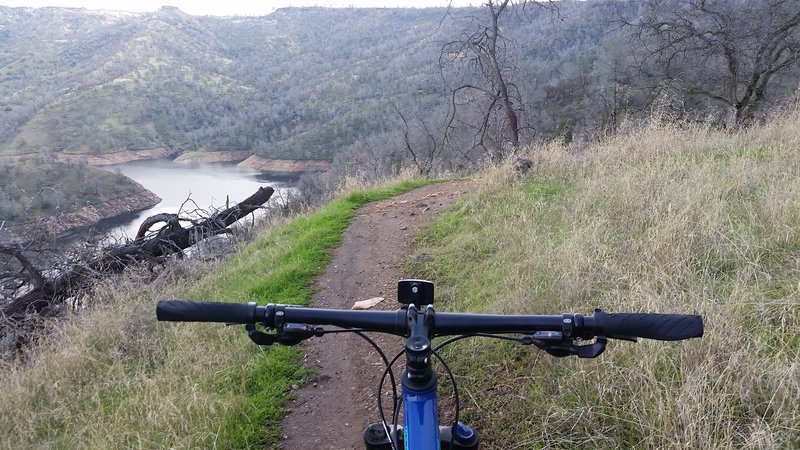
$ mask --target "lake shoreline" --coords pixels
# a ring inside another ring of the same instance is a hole
[[[297,176],[310,171],[329,171],[332,167],[331,162],[320,160],[270,159],[253,154],[249,151],[185,151],[170,149],[163,147],[156,147],[148,149],[132,150],[120,150],[97,155],[77,154],[72,154],[57,152],[50,153],[57,161],[76,163],[84,163],[90,166],[101,167],[113,166],[132,162],[162,159],[168,159],[180,164],[235,164],[241,167],[255,170],[266,173],[271,173],[287,176]],[[14,155],[0,155],[0,164],[4,160],[12,160],[39,157],[41,153],[29,153]]]
[[[39,218],[35,224],[4,224],[0,220],[0,243],[13,244],[44,238],[57,239],[63,236],[75,236],[92,229],[109,231],[118,226],[125,226],[128,237],[136,233],[131,224],[153,214],[162,212],[177,213],[183,203],[198,201],[202,206],[197,209],[213,208],[229,201],[239,201],[250,195],[261,185],[270,185],[276,188],[290,189],[307,167],[283,160],[278,164],[269,165],[263,164],[250,168],[236,163],[236,159],[252,157],[249,152],[192,152],[192,157],[177,158],[165,148],[136,151],[117,152],[100,158],[78,159],[73,155],[51,156],[74,163],[79,161],[127,176],[143,186],[142,191],[126,196],[76,208],[58,215]],[[149,177],[154,167],[161,171],[157,179],[151,182],[167,185],[159,192],[136,178],[138,176]],[[212,175],[201,187],[193,186],[185,174],[194,172]],[[11,157],[0,155],[0,163],[14,159],[42,157],[38,153]],[[212,202],[205,204],[200,192],[219,182],[207,195],[214,198]],[[231,186],[241,184],[245,178],[249,179],[250,186],[242,190]],[[179,198],[162,204],[162,200],[172,196],[173,191],[180,191]],[[33,237],[28,230],[35,226],[44,231]],[[139,173],[136,177],[130,177],[129,170]],[[165,165],[172,169],[163,172]],[[280,170],[262,170],[271,168]]]
[[[229,163],[238,164],[250,157],[252,153],[248,151],[221,151],[215,152],[185,151],[175,158],[174,162],[183,164],[202,163]]]
[[[314,160],[292,160],[270,159],[265,158],[255,155],[253,155],[238,164],[239,166],[256,170],[263,172],[280,173],[303,173],[311,171],[328,171],[332,169],[332,164],[326,161]]]
[[[202,163],[188,163],[167,159],[139,161],[109,167],[108,170],[118,171],[161,197],[163,201],[154,207],[146,210],[127,214],[103,221],[98,227],[119,237],[125,236],[130,237],[135,235],[141,222],[149,216],[162,213],[175,214],[188,218],[197,214],[206,215],[216,210],[241,201],[250,196],[261,187],[269,186],[276,190],[275,198],[285,197],[297,180],[297,176],[284,176],[241,167],[235,164],[226,162]]]
[[[40,218],[35,223],[9,226],[3,228],[0,232],[0,244],[12,245],[24,243],[37,239],[46,238],[50,240],[57,240],[91,228],[105,220],[149,209],[159,204],[163,199],[147,189],[143,188],[139,192],[107,200],[97,204],[84,206],[52,216]],[[30,236],[30,230],[36,230],[36,236]]]

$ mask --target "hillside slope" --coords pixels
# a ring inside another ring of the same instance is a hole
[[[0,8],[0,153],[34,153],[44,148],[71,153],[98,154],[126,149],[167,148],[172,151],[243,151],[269,159],[333,161],[338,154],[343,161],[356,155],[394,166],[407,159],[406,137],[421,156],[427,152],[470,161],[453,161],[453,167],[474,162],[505,144],[504,119],[491,106],[492,83],[486,79],[486,67],[463,45],[468,35],[483,36],[490,21],[486,8],[425,9],[341,8],[287,8],[262,17],[194,17],[168,6],[152,13],[126,13],[63,8]],[[731,35],[739,67],[732,69],[718,43],[706,52],[682,54],[689,67],[705,67],[700,80],[684,80],[647,51],[658,43],[641,41],[635,27],[621,26],[621,21],[635,22],[648,12],[638,1],[597,0],[556,2],[508,9],[500,19],[500,45],[496,52],[518,116],[522,143],[548,138],[578,139],[615,130],[627,116],[648,116],[654,104],[696,118],[714,117],[723,123],[732,110],[718,91],[730,81],[734,92],[748,92],[744,78],[735,73],[759,73],[758,44],[770,26],[779,27],[776,15],[795,16],[796,5],[778,1],[774,8],[749,8],[743,3],[721,2],[723,22],[741,16],[744,24],[763,23],[766,28],[727,29],[709,34]],[[800,67],[792,58],[771,70],[757,91],[759,98],[756,119],[794,96]],[[791,48],[798,32],[795,24],[786,24],[787,44]],[[480,88],[462,90],[453,98],[453,90],[462,85]],[[454,101],[458,111],[445,127]],[[487,114],[490,119],[484,134],[480,125]],[[691,19],[707,25],[712,16]],[[447,146],[441,141],[448,128]]]
[[[465,342],[446,353],[466,392],[465,419],[477,424],[491,448],[797,448],[800,437],[800,321],[800,153],[799,113],[795,111],[764,126],[731,135],[696,125],[659,122],[578,150],[558,146],[542,147],[533,151],[535,171],[531,177],[518,177],[505,168],[490,170],[474,196],[440,218],[418,241],[418,248],[428,254],[427,262],[409,261],[410,266],[436,283],[441,309],[554,315],[566,311],[656,312],[701,314],[705,320],[704,338],[672,343],[643,340],[635,344],[615,340],[597,360],[556,359],[517,344]]]
[[[492,168],[478,177],[476,189],[419,236],[403,272],[432,279],[437,285],[437,309],[529,313],[589,312],[595,306],[609,311],[697,312],[705,318],[706,336],[686,342],[615,342],[596,360],[553,359],[528,347],[477,340],[463,341],[444,354],[458,377],[462,394],[462,418],[480,429],[488,448],[796,448],[800,442],[800,300],[800,203],[799,120],[796,110],[763,126],[732,135],[689,124],[655,123],[580,149],[554,145],[530,149],[536,171],[522,178],[507,167]],[[113,289],[110,281],[101,294],[107,303],[54,330],[32,352],[29,363],[5,362],[0,373],[0,446],[8,448],[59,447],[259,447],[280,442],[278,423],[292,385],[303,376],[298,352],[276,347],[263,352],[251,344],[240,328],[199,324],[161,325],[154,320],[154,299],[169,297],[240,301],[303,302],[311,296],[311,278],[323,272],[330,248],[341,244],[341,235],[358,206],[412,187],[350,193],[318,211],[266,231],[238,255],[200,275],[186,275],[186,264],[154,280]]]
[[[0,8],[0,31],[6,43],[0,57],[0,141],[7,153],[34,153],[43,147],[64,152],[97,154],[124,149],[164,147],[186,150],[244,150],[274,159],[332,159],[334,153],[352,143],[358,136],[382,132],[388,126],[380,119],[395,115],[390,102],[402,104],[410,94],[423,110],[441,100],[436,79],[438,45],[432,37],[444,14],[444,10],[371,10],[309,8],[280,10],[268,16],[237,18],[193,17],[167,6],[154,13],[124,13],[58,8]]]

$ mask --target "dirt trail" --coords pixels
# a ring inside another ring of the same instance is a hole
[[[399,266],[409,255],[411,239],[420,228],[428,224],[443,209],[468,191],[471,184],[465,180],[427,186],[388,200],[370,204],[362,208],[344,234],[341,246],[337,248],[325,272],[316,282],[318,291],[309,304],[314,307],[350,308],[355,301],[384,296],[384,301],[373,309],[396,309],[396,281],[413,274],[403,274]],[[282,448],[286,450],[325,449],[363,449],[363,431],[369,423],[378,421],[375,400],[376,384],[383,368],[379,358],[367,343],[357,336],[334,334],[310,340],[304,348],[306,366],[315,371],[316,377],[306,386],[295,391],[296,398],[288,404],[283,424],[284,434]],[[401,340],[381,340],[384,350],[390,358],[401,348]]]

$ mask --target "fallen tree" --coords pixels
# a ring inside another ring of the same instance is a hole
[[[270,187],[261,187],[252,195],[240,203],[201,219],[182,219],[176,214],[158,214],[144,220],[134,240],[121,244],[106,247],[95,257],[70,263],[65,267],[57,267],[44,271],[36,267],[26,255],[27,248],[19,245],[0,245],[0,255],[16,259],[15,270],[0,271],[0,285],[19,294],[0,304],[0,318],[6,323],[0,323],[0,339],[6,334],[4,327],[27,320],[32,316],[40,317],[50,315],[71,299],[89,289],[93,281],[105,275],[122,273],[126,268],[139,263],[158,264],[209,237],[230,232],[230,226],[258,209],[270,199],[275,190]],[[163,227],[153,232],[149,230],[159,223],[164,223]],[[191,226],[184,228],[180,222],[189,222]]]

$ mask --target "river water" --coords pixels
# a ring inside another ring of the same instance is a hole
[[[210,211],[225,208],[228,203],[232,205],[254,194],[260,186],[272,186],[276,191],[268,203],[276,202],[281,194],[285,196],[292,189],[293,179],[271,175],[229,164],[180,164],[170,160],[160,159],[133,162],[107,167],[113,171],[119,169],[123,174],[136,181],[160,197],[162,201],[153,208],[102,221],[98,228],[102,231],[106,231],[115,237],[134,237],[143,219],[155,214],[164,213],[178,213],[181,217],[189,216],[191,212],[198,210]]]

